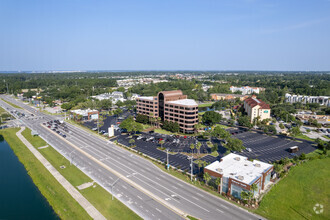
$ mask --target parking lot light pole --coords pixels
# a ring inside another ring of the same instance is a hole
[[[191,181],[193,181],[192,177],[193,175],[193,156],[187,158],[189,159],[187,160],[191,159],[191,165],[190,163],[191,169]]]

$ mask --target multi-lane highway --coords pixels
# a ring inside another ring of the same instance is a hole
[[[152,163],[128,151],[117,146],[111,142],[103,139],[71,124],[66,123],[72,134],[66,133],[66,139],[41,124],[44,122],[57,119],[56,117],[44,114],[25,104],[10,97],[11,96],[1,95],[2,98],[25,109],[17,111],[25,111],[29,116],[20,119],[26,126],[36,131],[51,145],[64,156],[73,161],[74,164],[111,193],[111,185],[116,182],[113,188],[113,195],[143,218],[148,219],[181,219],[185,215],[189,215],[204,219],[260,219],[260,217],[253,214],[226,201],[209,194],[162,171]],[[0,104],[7,110],[15,109],[0,99]],[[116,183],[119,176],[121,178]]]

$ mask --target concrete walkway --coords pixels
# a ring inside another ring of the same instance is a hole
[[[100,220],[105,220],[106,218],[89,202],[86,198],[82,196],[80,192],[73,186],[55,169],[38,151],[25,139],[21,133],[21,132],[25,130],[25,127],[22,127],[16,134],[18,137],[27,147],[34,155],[46,168],[55,178],[69,193],[86,211],[93,219]]]

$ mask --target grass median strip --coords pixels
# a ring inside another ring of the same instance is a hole
[[[84,183],[90,182],[93,180],[86,175],[80,170],[76,167],[69,164],[71,163],[54,149],[55,148],[50,147],[39,149],[37,148],[47,145],[47,144],[44,140],[37,136],[31,136],[31,129],[25,129],[21,134],[54,166],[73,186],[78,186]],[[111,194],[104,189],[100,186],[94,182],[94,186],[86,188],[79,192],[97,209],[108,219],[141,219],[138,215],[132,211],[117,199],[111,200]],[[63,169],[59,168],[63,165],[66,167]]]
[[[8,101],[1,98],[1,100],[5,102],[15,108],[19,109],[23,109],[23,108],[12,103]]]
[[[20,129],[16,128],[11,128],[9,129],[0,130],[0,134],[3,136],[27,171],[34,183],[61,219],[91,219],[87,213],[56,180],[49,172],[34,156],[22,142],[18,138],[15,133]]]

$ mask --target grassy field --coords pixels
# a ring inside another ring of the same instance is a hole
[[[212,106],[214,102],[209,102],[211,103],[207,103],[199,104],[198,107],[211,107]]]
[[[310,138],[305,135],[301,134],[293,137],[298,138],[310,141],[315,141],[315,139]]]
[[[330,179],[330,172],[329,168],[330,162],[330,158],[326,158],[322,159],[317,159],[309,161],[297,167],[292,168],[287,176],[274,187],[270,191],[263,199],[258,210],[255,212],[270,219],[330,219],[330,204],[329,200],[330,196],[330,189],[329,185]],[[323,214],[317,214],[313,211],[313,207],[318,203],[324,205],[324,210]]]
[[[4,136],[5,139],[11,147],[20,161],[22,163],[35,184],[61,219],[91,219],[87,213],[71,196],[57,181],[49,172],[34,156],[22,142],[18,138],[15,133],[20,129],[16,128],[11,128],[9,129],[1,130],[0,134]]]
[[[117,199],[111,200],[111,194],[109,193],[99,185],[95,183],[96,187],[90,187],[80,191],[83,196],[90,202],[108,219],[140,219],[140,217],[133,212]],[[60,173],[74,186],[78,186],[84,183],[93,181],[91,179],[76,167],[70,164],[70,162],[61,155],[52,147],[46,147],[48,148],[39,149],[39,151]],[[36,148],[47,145],[44,140],[37,136],[32,137],[30,128],[22,132],[22,133],[27,140]],[[63,165],[67,168],[63,169],[58,168]]]
[[[20,109],[24,109],[22,108],[21,107],[14,104],[3,99],[0,99],[3,101],[15,108]]]

